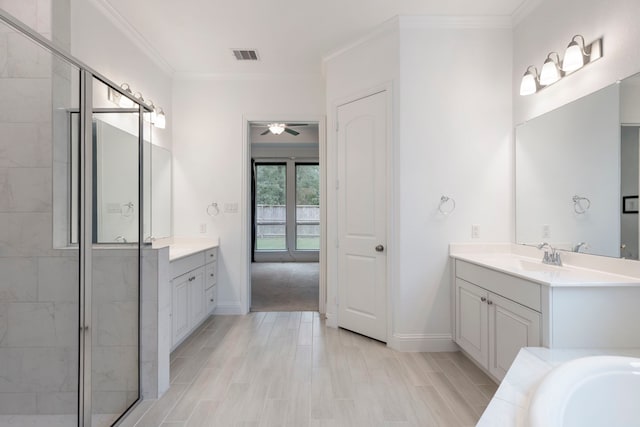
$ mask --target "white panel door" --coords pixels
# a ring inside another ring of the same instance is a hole
[[[339,106],[337,110],[338,190],[338,325],[342,327],[384,342],[387,338],[386,232],[387,218],[386,212],[387,176],[386,167],[388,130],[387,117],[387,92],[385,91]]]
[[[489,359],[488,334],[487,328],[488,322],[488,309],[487,304],[488,292],[480,287],[460,279],[456,279],[456,326],[455,337],[458,345],[483,366],[487,367]]]

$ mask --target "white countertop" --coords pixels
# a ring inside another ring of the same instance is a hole
[[[640,286],[640,277],[626,275],[617,273],[614,268],[609,271],[585,267],[593,257],[561,252],[561,256],[568,259],[561,267],[542,263],[542,253],[534,248],[523,248],[507,244],[485,245],[473,245],[451,244],[450,249],[450,257],[465,261],[544,285],[555,287],[591,287],[614,286]]]
[[[527,418],[530,400],[538,385],[550,370],[563,363],[577,358],[598,355],[610,355],[636,357],[640,357],[640,349],[552,349],[536,347],[522,348],[519,353],[490,403],[475,427],[523,427],[528,425]]]
[[[153,248],[169,247],[169,261],[174,261],[181,258],[219,246],[219,239],[177,238],[173,238],[171,239],[167,239],[155,241],[153,244]]]

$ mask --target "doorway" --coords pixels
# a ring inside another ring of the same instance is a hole
[[[250,270],[249,283],[250,311],[318,311],[320,307],[320,285],[321,209],[320,198],[321,176],[319,153],[319,122],[256,122],[248,123],[251,165],[250,194]]]

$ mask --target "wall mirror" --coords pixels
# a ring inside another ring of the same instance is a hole
[[[138,149],[138,114],[113,114],[103,113],[99,118],[94,114],[93,126],[94,142],[94,214],[97,226],[93,237],[94,243],[129,243],[138,241],[138,212],[139,208],[138,189],[139,156]],[[152,144],[145,139],[143,145],[143,239],[170,237],[171,233],[171,154],[168,150]],[[75,136],[72,141],[72,159],[77,148],[77,142]],[[72,167],[71,184],[77,179],[77,171]],[[71,125],[75,126],[77,114],[71,113]],[[71,234],[70,239],[72,243],[77,242],[77,236]],[[73,196],[71,201],[75,201],[77,197]],[[72,223],[78,219],[71,218]]]
[[[516,242],[520,244],[536,244],[545,241],[560,249],[606,256],[638,259],[639,234],[638,219],[640,111],[640,73],[531,120],[516,127],[515,159],[516,179]]]

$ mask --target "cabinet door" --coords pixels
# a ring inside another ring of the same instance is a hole
[[[182,339],[186,336],[190,329],[189,308],[189,290],[190,284],[189,279],[190,275],[188,273],[172,280],[172,348]]]
[[[190,301],[190,329],[196,326],[206,315],[205,285],[204,274],[204,268],[202,267],[190,273],[189,291],[190,295],[189,297]]]
[[[490,294],[488,302],[489,312],[489,335],[490,355],[489,372],[501,381],[522,347],[541,345],[540,332],[541,314],[514,302],[494,294]]]
[[[487,302],[488,292],[482,288],[460,279],[456,279],[456,330],[455,332],[457,344],[481,365],[487,367],[489,362],[488,351],[488,333],[487,329],[488,321],[488,307]]]

